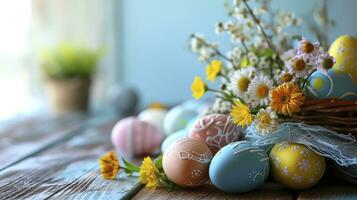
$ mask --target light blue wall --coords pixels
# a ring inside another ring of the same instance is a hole
[[[190,85],[192,80],[195,75],[204,75],[204,65],[199,63],[194,55],[188,50],[187,43],[189,35],[194,32],[204,33],[208,39],[215,40],[222,37],[214,34],[214,24],[219,20],[225,20],[226,16],[223,4],[224,1],[214,0],[152,0],[148,1],[140,0],[122,0],[121,13],[122,20],[119,34],[120,40],[120,76],[124,84],[134,87],[139,91],[142,98],[142,106],[153,101],[159,101],[172,104],[191,98]],[[331,32],[332,39],[343,33],[357,34],[357,27],[354,21],[357,17],[357,1],[353,0],[330,0],[330,12],[332,16],[338,22],[338,26]],[[301,0],[297,1],[289,0],[275,0],[273,6],[287,9],[311,19],[309,15],[314,5],[322,2],[322,0]]]

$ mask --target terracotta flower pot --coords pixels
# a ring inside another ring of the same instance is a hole
[[[64,80],[46,79],[46,88],[51,107],[52,112],[57,115],[57,114],[61,114],[71,112],[86,112],[88,107],[90,88],[91,81],[86,79],[72,79]]]

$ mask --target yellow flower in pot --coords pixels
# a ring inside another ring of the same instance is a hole
[[[60,114],[70,112],[86,111],[88,107],[91,79],[97,68],[98,61],[101,56],[101,52],[98,50],[93,50],[82,46],[65,43],[54,49],[47,49],[43,51],[42,60],[42,68],[46,81],[46,88],[53,113]]]

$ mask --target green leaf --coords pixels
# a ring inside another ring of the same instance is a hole
[[[161,153],[155,160],[155,165],[159,170],[163,168],[162,163],[162,159],[163,155]]]
[[[263,49],[263,50],[259,52],[260,56],[262,56],[273,57],[274,53],[274,51],[270,48],[266,48],[268,49]]]
[[[124,164],[124,168],[128,168],[126,169],[129,170],[132,172],[138,172],[140,171],[140,167],[139,167],[136,165],[130,162],[129,162],[124,159],[122,159],[122,160]]]

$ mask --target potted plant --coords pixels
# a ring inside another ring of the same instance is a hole
[[[83,46],[66,43],[60,45],[56,48],[43,50],[42,63],[42,69],[45,79],[45,85],[52,110],[54,114],[60,114],[68,112],[76,112],[80,111],[84,112],[87,110],[90,91],[91,80],[93,75],[96,71],[99,58],[101,54],[99,50],[90,49]]]

